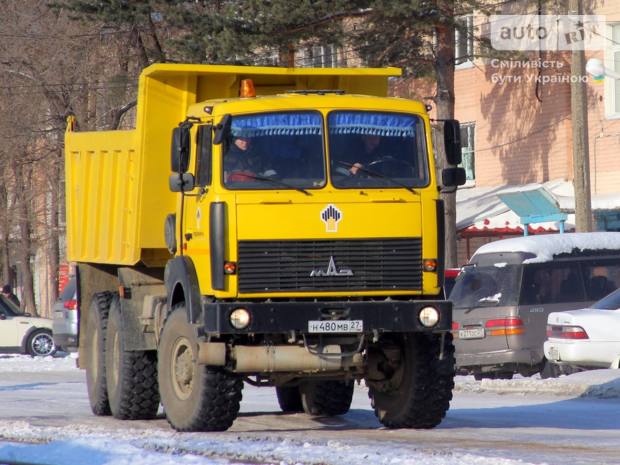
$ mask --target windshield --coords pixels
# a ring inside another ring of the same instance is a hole
[[[498,264],[498,266],[466,266],[456,279],[455,285],[450,295],[450,299],[454,304],[454,308],[469,308],[491,306],[496,307],[517,305],[520,286],[520,277],[521,265]]]
[[[402,186],[413,187],[426,185],[428,181],[426,162],[426,148],[423,120],[416,116],[403,114],[360,111],[333,111],[328,116],[330,164],[332,182],[335,187],[346,188],[369,187],[395,187]]]
[[[322,116],[318,113],[308,112],[282,112],[239,116],[233,117],[231,127],[231,136],[226,145],[223,158],[224,186],[231,189],[282,189],[317,188],[325,185],[325,165],[324,161]]]
[[[594,309],[607,310],[616,310],[620,309],[620,290],[616,290],[616,291],[608,295],[594,304],[590,307]]]

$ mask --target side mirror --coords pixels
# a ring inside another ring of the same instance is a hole
[[[171,149],[171,171],[175,173],[183,173],[187,172],[189,166],[190,148],[190,129],[185,125],[183,125],[173,129]]]
[[[192,191],[195,186],[195,181],[194,176],[190,173],[174,173],[169,176],[169,187],[172,192],[185,192]]]
[[[464,168],[455,167],[457,168],[448,168],[442,170],[442,182],[443,186],[448,187],[454,187],[463,185],[466,181],[466,173]]]
[[[449,164],[454,165],[461,164],[462,158],[460,132],[460,123],[456,120],[444,120],[444,143],[446,155],[446,158]]]
[[[219,145],[227,139],[231,128],[232,118],[230,114],[225,114],[219,124],[215,125],[215,134],[213,140],[213,145]]]

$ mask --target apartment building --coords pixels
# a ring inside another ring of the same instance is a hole
[[[467,185],[459,191],[457,198],[457,228],[459,232],[459,262],[463,263],[482,243],[513,235],[523,235],[523,227],[518,216],[504,205],[497,196],[499,192],[524,186],[531,188],[542,185],[555,197],[562,210],[569,213],[566,228],[569,232],[574,226],[573,174],[570,52],[535,50],[511,54],[482,51],[480,38],[489,38],[492,16],[473,14],[461,18],[464,28],[456,34],[455,117],[461,121],[464,165],[467,173]],[[590,171],[594,224],[598,230],[620,230],[620,98],[620,80],[607,78],[597,81],[588,75],[587,87]],[[599,29],[600,49],[586,51],[586,59],[597,58],[603,61],[608,69],[620,72],[620,2],[609,0],[585,1],[586,13],[601,16],[605,24]],[[398,95],[425,99],[434,94],[433,84],[419,79],[395,84],[394,92]],[[502,2],[502,14],[537,14],[536,10],[522,2]],[[528,233],[550,233],[559,231],[558,223],[531,224]],[[542,13],[565,13],[561,9]]]

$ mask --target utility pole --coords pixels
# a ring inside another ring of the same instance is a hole
[[[571,109],[572,123],[574,186],[576,225],[576,232],[583,232],[592,231],[592,220],[589,157],[589,145],[586,83],[582,81],[585,71],[585,53],[580,43],[573,45],[571,65]],[[569,15],[583,15],[583,0],[569,0]]]

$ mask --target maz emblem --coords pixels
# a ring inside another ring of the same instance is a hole
[[[352,276],[354,275],[353,271],[349,268],[341,268],[339,271],[337,268],[333,256],[330,256],[329,264],[326,270],[320,269],[315,269],[310,273],[310,277],[315,277],[338,276]]]

